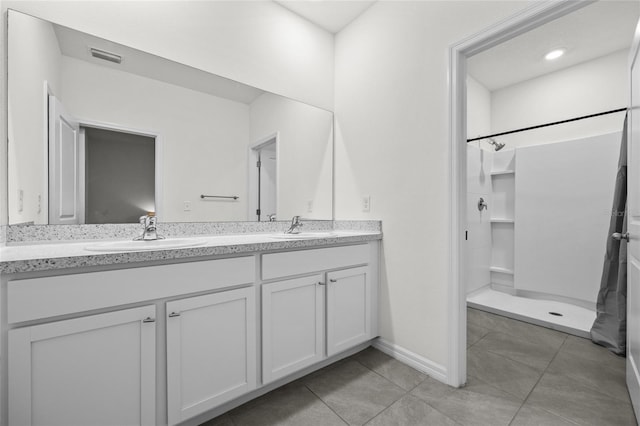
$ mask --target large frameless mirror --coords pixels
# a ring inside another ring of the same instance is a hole
[[[132,223],[148,211],[155,211],[160,220],[171,222],[285,220],[295,215],[316,219],[332,219],[333,114],[329,111],[271,93],[141,51],[11,10],[8,15],[8,125],[9,137],[8,166],[9,224],[31,223],[38,224]]]

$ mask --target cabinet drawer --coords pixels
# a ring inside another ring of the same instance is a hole
[[[266,280],[276,278],[308,273],[351,266],[368,264],[369,260],[370,249],[367,244],[361,244],[359,245],[327,248],[286,252],[282,253],[266,254],[262,256],[262,279]]]
[[[255,257],[235,258],[118,270],[9,281],[8,286],[8,323],[14,323],[103,308],[209,290],[251,283],[255,280]]]

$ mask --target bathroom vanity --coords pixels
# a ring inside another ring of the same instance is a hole
[[[379,232],[335,232],[301,237],[264,234],[199,237],[192,247],[136,251],[89,251],[92,242],[8,246],[2,248],[2,390],[3,424],[16,425],[47,424],[51,425],[90,424],[120,425],[197,424],[292,380],[368,346],[377,335],[377,298],[379,242]]]

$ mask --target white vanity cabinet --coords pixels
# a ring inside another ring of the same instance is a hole
[[[331,356],[364,342],[372,338],[372,325],[373,297],[371,280],[368,276],[370,270],[366,267],[359,267],[327,273],[327,334],[327,355]]]
[[[244,288],[168,302],[166,306],[167,312],[167,365],[168,421],[170,426],[222,404],[250,391],[256,387],[256,348],[255,287]]]
[[[256,350],[255,287],[256,256],[239,257],[103,271],[25,278],[15,276],[6,281],[8,332],[8,425],[85,426],[89,425],[122,426],[167,424],[167,412],[173,424],[255,389]]]
[[[262,347],[263,383],[268,383],[322,360],[324,355],[324,324],[325,312],[324,275],[313,275],[301,278],[280,281],[262,285]]]
[[[8,383],[0,389],[0,416],[0,426],[29,425],[65,426],[114,425],[197,425],[265,392],[366,347],[377,334],[378,241],[360,243],[218,256],[165,263],[139,263],[103,266],[1,275],[0,317],[4,360],[0,356],[1,375]]]
[[[324,359],[354,347],[375,337],[377,333],[373,312],[377,302],[377,293],[374,292],[372,270],[377,267],[377,252],[368,244],[269,254],[262,255],[262,279],[303,274],[310,274],[301,277],[262,283],[262,383],[268,383],[288,375]]]
[[[48,425],[52,426],[87,425],[155,425],[156,376],[155,306],[145,306],[137,308],[19,328],[9,331],[8,343],[9,347],[9,425]]]

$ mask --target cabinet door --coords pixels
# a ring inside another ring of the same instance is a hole
[[[254,389],[256,385],[256,351],[255,286],[174,301],[167,303],[167,370],[168,414],[169,424],[173,425],[210,409]]]
[[[9,425],[45,425],[49,426],[94,425],[155,425],[155,306],[147,306],[138,308],[9,330]]]
[[[324,282],[322,274],[307,277],[270,283],[262,285],[262,316],[263,338],[262,344],[263,376],[263,383],[268,383],[319,361],[323,358],[324,326]]]
[[[327,355],[330,356],[364,342],[373,337],[371,333],[372,311],[372,295],[371,284],[366,266],[328,273],[327,277]]]

